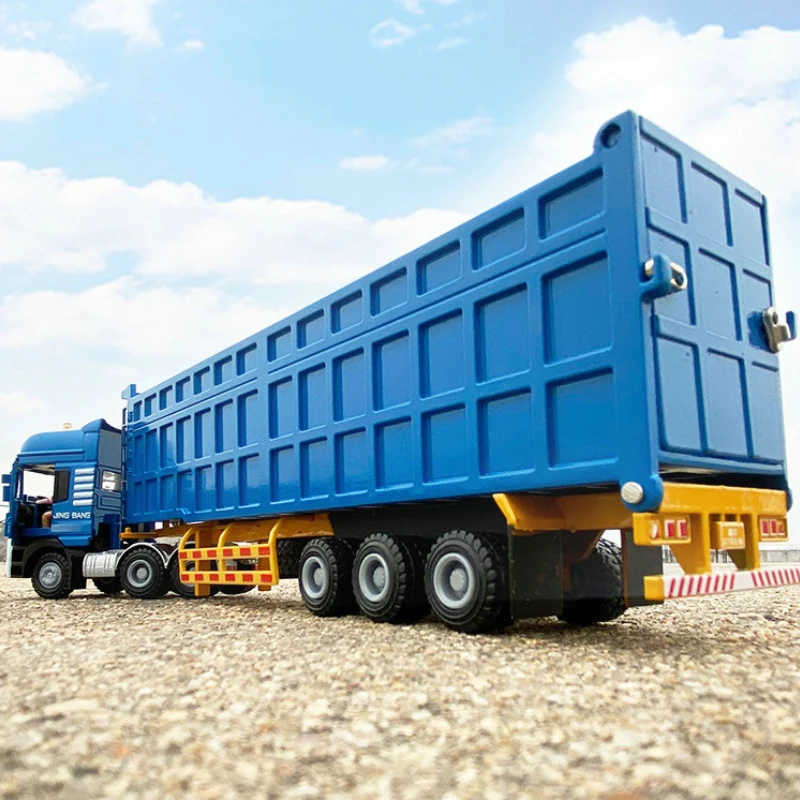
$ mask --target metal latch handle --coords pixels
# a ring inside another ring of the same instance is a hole
[[[689,283],[688,273],[684,267],[661,254],[657,254],[643,264],[643,296],[647,299],[653,299],[665,296],[672,293],[687,290]]]
[[[769,307],[762,312],[762,321],[765,333],[770,350],[774,353],[778,353],[783,343],[793,340],[796,336],[795,321],[795,316],[793,312],[788,312],[785,318],[773,307]]]
[[[688,276],[685,268],[675,262],[669,262],[669,269],[671,274],[670,279],[670,284],[675,290],[680,291],[685,290],[688,286]],[[644,264],[644,271],[645,277],[650,278],[654,276],[656,269],[656,263],[655,259],[651,259]]]

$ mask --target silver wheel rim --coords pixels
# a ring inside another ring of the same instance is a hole
[[[363,596],[371,603],[379,603],[385,600],[391,589],[390,573],[388,564],[383,556],[376,553],[369,553],[360,564],[358,571],[358,578],[359,588]]]
[[[449,610],[457,611],[462,610],[472,602],[477,586],[474,569],[466,557],[458,553],[447,553],[437,560],[433,574],[433,588],[437,598]]]
[[[127,572],[128,583],[135,589],[145,589],[150,585],[153,579],[154,571],[152,566],[149,562],[143,560],[135,560],[128,565]]]
[[[303,587],[306,595],[313,600],[318,600],[324,597],[328,590],[330,579],[327,564],[318,556],[311,556],[304,561],[301,578]]]
[[[61,566],[54,562],[48,562],[39,570],[39,580],[41,585],[46,589],[51,590],[57,588],[63,579],[63,571]]]

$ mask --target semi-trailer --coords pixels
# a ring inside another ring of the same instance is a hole
[[[522,618],[555,615],[578,625],[609,621],[631,607],[682,597],[800,583],[800,570],[760,567],[759,543],[786,541],[789,502],[777,351],[795,335],[794,317],[776,312],[765,199],[759,192],[653,124],[628,111],[600,127],[591,156],[321,300],[145,391],[129,385],[121,430],[99,420],[77,430],[35,434],[26,441],[4,481],[9,576],[28,577],[41,597],[64,598],[91,578],[100,590],[156,599],[172,589],[187,597],[274,587],[281,578],[296,577],[306,607],[321,617],[359,611],[377,622],[413,621],[431,613],[456,631],[483,632]],[[737,569],[724,575],[712,571],[712,550],[727,550]],[[670,546],[683,574],[663,574],[662,547]],[[600,537],[606,529],[621,530],[621,548]],[[48,497],[35,486],[51,481]]]

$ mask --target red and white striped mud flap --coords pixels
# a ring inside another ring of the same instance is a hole
[[[792,585],[800,585],[800,566],[788,566],[784,567],[772,567],[746,571],[719,572],[694,575],[651,576],[645,577],[645,598],[656,602],[671,599],[720,594],[766,588],[773,588]]]

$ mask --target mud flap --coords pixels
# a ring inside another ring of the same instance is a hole
[[[523,536],[513,535],[509,532],[509,564],[511,613],[514,620],[557,615],[563,611],[562,540],[563,534],[559,532],[546,532]]]
[[[639,546],[634,543],[632,530],[625,530],[622,536],[624,591],[625,602],[628,607],[632,607],[661,604],[657,601],[650,601],[645,599],[644,588],[644,577],[649,576],[663,575],[663,555],[662,548],[658,546]]]

